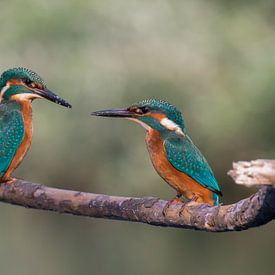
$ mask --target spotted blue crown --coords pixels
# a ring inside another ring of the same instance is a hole
[[[174,122],[179,125],[182,129],[182,131],[185,127],[184,120],[183,120],[181,112],[174,106],[167,102],[163,100],[151,99],[145,99],[147,100],[143,100],[133,105],[140,107],[142,107],[149,106],[152,112],[160,113],[164,113],[168,119],[172,120]]]
[[[44,87],[46,87],[46,84],[44,80],[36,73],[26,68],[20,67],[16,68],[14,68],[6,70],[1,76],[0,79],[0,89],[2,89],[6,84],[8,80],[13,79],[24,79],[28,78],[29,79],[33,82],[37,82],[41,84]]]

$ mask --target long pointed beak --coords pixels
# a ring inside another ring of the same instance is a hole
[[[103,110],[92,112],[91,115],[94,116],[112,117],[130,118],[134,116],[134,114],[126,109],[111,109],[107,110]]]
[[[57,104],[64,106],[68,108],[69,108],[73,107],[67,102],[63,99],[58,96],[46,88],[44,90],[36,89],[33,90],[33,92],[40,96],[49,100]]]

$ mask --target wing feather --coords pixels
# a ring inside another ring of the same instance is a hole
[[[222,195],[220,188],[215,178],[212,170],[208,163],[197,147],[196,147],[188,136],[181,138],[173,137],[165,139],[164,145],[168,160],[175,168],[191,177],[203,186],[220,195]]]
[[[3,176],[7,170],[19,146],[22,142],[24,137],[24,124],[22,115],[17,105],[13,104],[7,105],[9,104],[0,104],[0,176]]]

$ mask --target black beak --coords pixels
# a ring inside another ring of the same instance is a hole
[[[57,104],[70,108],[73,107],[70,104],[63,99],[58,96],[46,88],[42,90],[38,89],[34,89],[33,92],[44,98],[45,98]]]
[[[130,118],[134,116],[133,112],[131,112],[127,109],[110,109],[108,110],[104,110],[93,112],[90,114],[93,116],[113,117]]]

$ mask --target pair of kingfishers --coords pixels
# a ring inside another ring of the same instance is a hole
[[[161,100],[150,99],[141,101],[124,109],[111,109],[94,112],[91,114],[95,116],[114,117],[123,118],[134,121],[143,126],[147,130],[146,138],[146,142],[150,157],[154,167],[158,173],[177,193],[176,197],[169,202],[178,201],[182,195],[188,199],[200,203],[207,203],[213,205],[219,205],[219,195],[222,195],[220,188],[208,163],[197,147],[193,143],[187,133],[184,121],[181,114],[173,105]],[[32,101],[37,98],[44,98],[71,109],[71,105],[48,89],[42,78],[34,72],[28,69],[19,67],[5,71],[0,78],[0,182],[5,182],[12,183],[14,180],[11,175],[21,162],[26,154],[30,146],[32,138]]]

